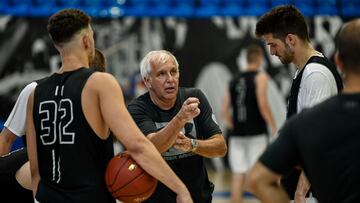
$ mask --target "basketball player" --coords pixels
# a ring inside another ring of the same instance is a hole
[[[298,9],[291,5],[277,7],[262,16],[256,24],[256,35],[263,38],[270,47],[271,54],[278,56],[283,64],[294,63],[297,69],[292,85],[290,95],[288,102],[288,106],[287,119],[298,113],[305,108],[311,107],[338,93],[343,87],[341,77],[332,63],[319,52],[314,49],[310,43],[306,22],[303,16]],[[300,170],[294,169],[288,175],[284,176],[282,183],[292,200],[295,193],[295,202],[305,202],[305,196],[309,189],[310,185],[303,173],[300,175]]]
[[[128,108],[135,121],[145,135],[146,135],[162,154],[163,157],[174,171],[186,185],[190,192],[194,202],[208,203],[212,201],[213,184],[209,181],[203,158],[204,157],[210,158],[215,157],[224,156],[227,150],[226,144],[221,131],[215,120],[212,110],[205,96],[199,89],[189,88],[179,88],[179,65],[174,55],[167,51],[163,50],[149,52],[142,60],[140,64],[140,70],[142,78],[148,90],[148,92],[140,96],[130,103]],[[154,193],[146,202],[167,203],[175,202],[177,195],[160,183]]]
[[[254,193],[259,197],[262,202],[277,203],[288,202],[285,193],[276,183],[281,175],[282,175],[299,163],[304,170],[312,185],[312,189],[317,196],[319,203],[338,202],[360,202],[360,178],[359,174],[360,168],[360,160],[357,155],[360,154],[360,139],[359,135],[360,129],[359,121],[360,113],[360,59],[356,50],[360,50],[360,19],[358,18],[345,24],[336,38],[337,52],[335,57],[337,66],[344,72],[345,87],[342,93],[329,99],[309,110],[304,111],[297,116],[292,118],[288,121],[280,132],[278,139],[269,147],[252,170],[250,177],[250,185]]]
[[[55,46],[60,53],[62,64],[59,70],[40,83],[29,97],[27,115],[27,137],[28,150],[32,179],[32,188],[36,199],[41,203],[46,202],[84,202],[88,203],[109,202],[116,202],[107,190],[104,179],[105,170],[108,162],[113,156],[112,140],[109,134],[109,128],[126,148],[131,156],[150,174],[176,192],[178,202],[192,202],[190,195],[185,186],[165,162],[150,141],[146,139],[133,121],[126,108],[121,89],[116,79],[111,74],[95,72],[89,68],[89,62],[93,59],[95,50],[94,45],[93,31],[90,24],[92,19],[85,13],[77,9],[64,9],[51,16],[48,22],[48,31]]]
[[[265,149],[268,142],[267,131],[267,126],[270,127],[272,136],[276,133],[277,129],[273,115],[269,106],[267,94],[268,77],[266,73],[260,70],[263,60],[263,49],[257,45],[250,45],[247,49],[247,61],[248,63],[246,71],[239,73],[230,81],[228,91],[225,93],[222,104],[222,117],[227,128],[231,130],[229,141],[229,162],[232,173],[231,194],[231,202],[236,203],[243,202],[242,195],[245,178],[245,174],[253,165]],[[232,108],[232,113],[229,112]]]
[[[0,152],[1,150],[0,159],[0,186],[1,202],[5,203],[18,202],[33,202],[33,198],[31,190],[31,178],[30,169],[26,147],[22,148],[11,153],[9,153],[11,146],[17,137],[21,137],[24,138],[26,125],[25,123],[26,113],[26,106],[28,98],[31,93],[35,88],[38,82],[42,82],[39,80],[29,84],[22,90],[10,115],[8,118],[0,135]],[[94,67],[95,71],[106,72],[106,59],[100,50],[96,49],[94,60],[91,61],[90,66]]]

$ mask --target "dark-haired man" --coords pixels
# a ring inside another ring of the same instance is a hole
[[[283,64],[294,63],[297,69],[292,85],[288,103],[287,119],[298,113],[302,110],[313,106],[338,93],[343,87],[341,78],[334,65],[322,54],[314,49],[310,42],[307,26],[304,17],[297,8],[291,5],[277,7],[262,16],[256,24],[256,35],[263,38],[270,49],[271,54],[278,56]],[[282,183],[291,198],[300,203],[305,201],[305,196],[311,186],[302,172],[298,169],[294,169],[282,179]]]
[[[360,202],[360,178],[359,174],[360,168],[360,160],[357,155],[360,154],[360,139],[359,135],[360,129],[359,121],[360,113],[360,58],[356,50],[360,50],[360,19],[356,19],[344,25],[336,39],[337,51],[335,58],[338,66],[344,73],[345,87],[341,94],[337,95],[314,107],[301,113],[297,116],[290,119],[284,126],[277,139],[266,151],[252,170],[249,184],[251,189],[262,202],[275,203],[283,203],[288,202],[286,195],[282,189],[278,186],[277,182],[280,176],[284,174],[295,165],[300,164],[312,184],[312,190],[316,193],[319,203],[338,202],[346,203],[355,202]]]

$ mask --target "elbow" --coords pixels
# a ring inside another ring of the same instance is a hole
[[[132,156],[137,154],[141,154],[144,149],[145,149],[146,145],[151,144],[151,143],[147,138],[139,136],[138,138],[133,140],[130,145],[126,146],[126,148],[130,155],[132,155]]]
[[[221,157],[224,157],[227,153],[228,149],[227,144],[226,145],[225,140],[222,146],[222,150],[221,148],[219,156]]]

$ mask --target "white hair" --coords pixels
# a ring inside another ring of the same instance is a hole
[[[170,52],[165,50],[154,50],[156,51],[151,51],[141,60],[140,65],[140,71],[142,79],[147,78],[149,77],[152,69],[151,64],[151,63],[162,64],[167,62],[169,58],[172,58],[174,60],[177,70],[179,69],[179,65],[177,60],[174,55]]]

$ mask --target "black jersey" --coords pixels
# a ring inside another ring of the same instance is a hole
[[[265,122],[260,112],[258,105],[256,94],[256,87],[255,78],[258,72],[256,71],[249,71],[238,74],[235,78],[231,80],[229,85],[231,102],[233,113],[232,119],[234,124],[233,135],[240,136],[246,136],[257,135],[262,134],[267,132],[267,127]]]
[[[41,82],[35,89],[33,113],[37,142],[37,150],[39,166],[39,170],[41,178],[36,196],[37,200],[41,202],[82,202],[86,203],[111,202],[115,202],[106,188],[104,177],[106,167],[108,162],[113,156],[113,147],[111,138],[103,140],[98,137],[89,125],[84,115],[81,102],[82,90],[88,79],[94,71],[86,68],[81,68],[77,70],[60,74],[55,73],[46,80]]]
[[[149,93],[146,93],[130,103],[128,107],[130,113],[139,127],[145,135],[155,132],[166,126],[181,108],[184,101],[189,97],[197,97],[200,101],[200,115],[186,124],[183,130],[184,133],[187,137],[199,139],[206,139],[216,134],[220,134],[222,133],[216,122],[210,106],[205,96],[200,90],[192,88],[179,88],[176,102],[173,108],[167,110],[163,110],[159,108],[151,101]],[[191,152],[182,152],[173,148],[171,148],[162,154],[163,157],[172,169],[186,185],[192,196],[194,202],[207,202],[211,201],[213,189],[213,185],[208,178],[207,171],[205,167],[203,157]],[[160,182],[155,192],[147,202],[166,203],[171,203],[176,202],[176,194],[162,184]]]
[[[360,126],[359,122],[360,114],[360,94],[339,94],[308,110],[306,110],[295,117],[293,117],[286,123],[281,131],[279,136],[260,158],[260,160],[266,167],[279,174],[283,174],[299,163],[303,168],[306,175],[311,183],[319,203],[329,203],[334,202],[349,203],[360,202],[360,178],[359,174],[360,168],[360,161],[359,157],[360,151]]]

